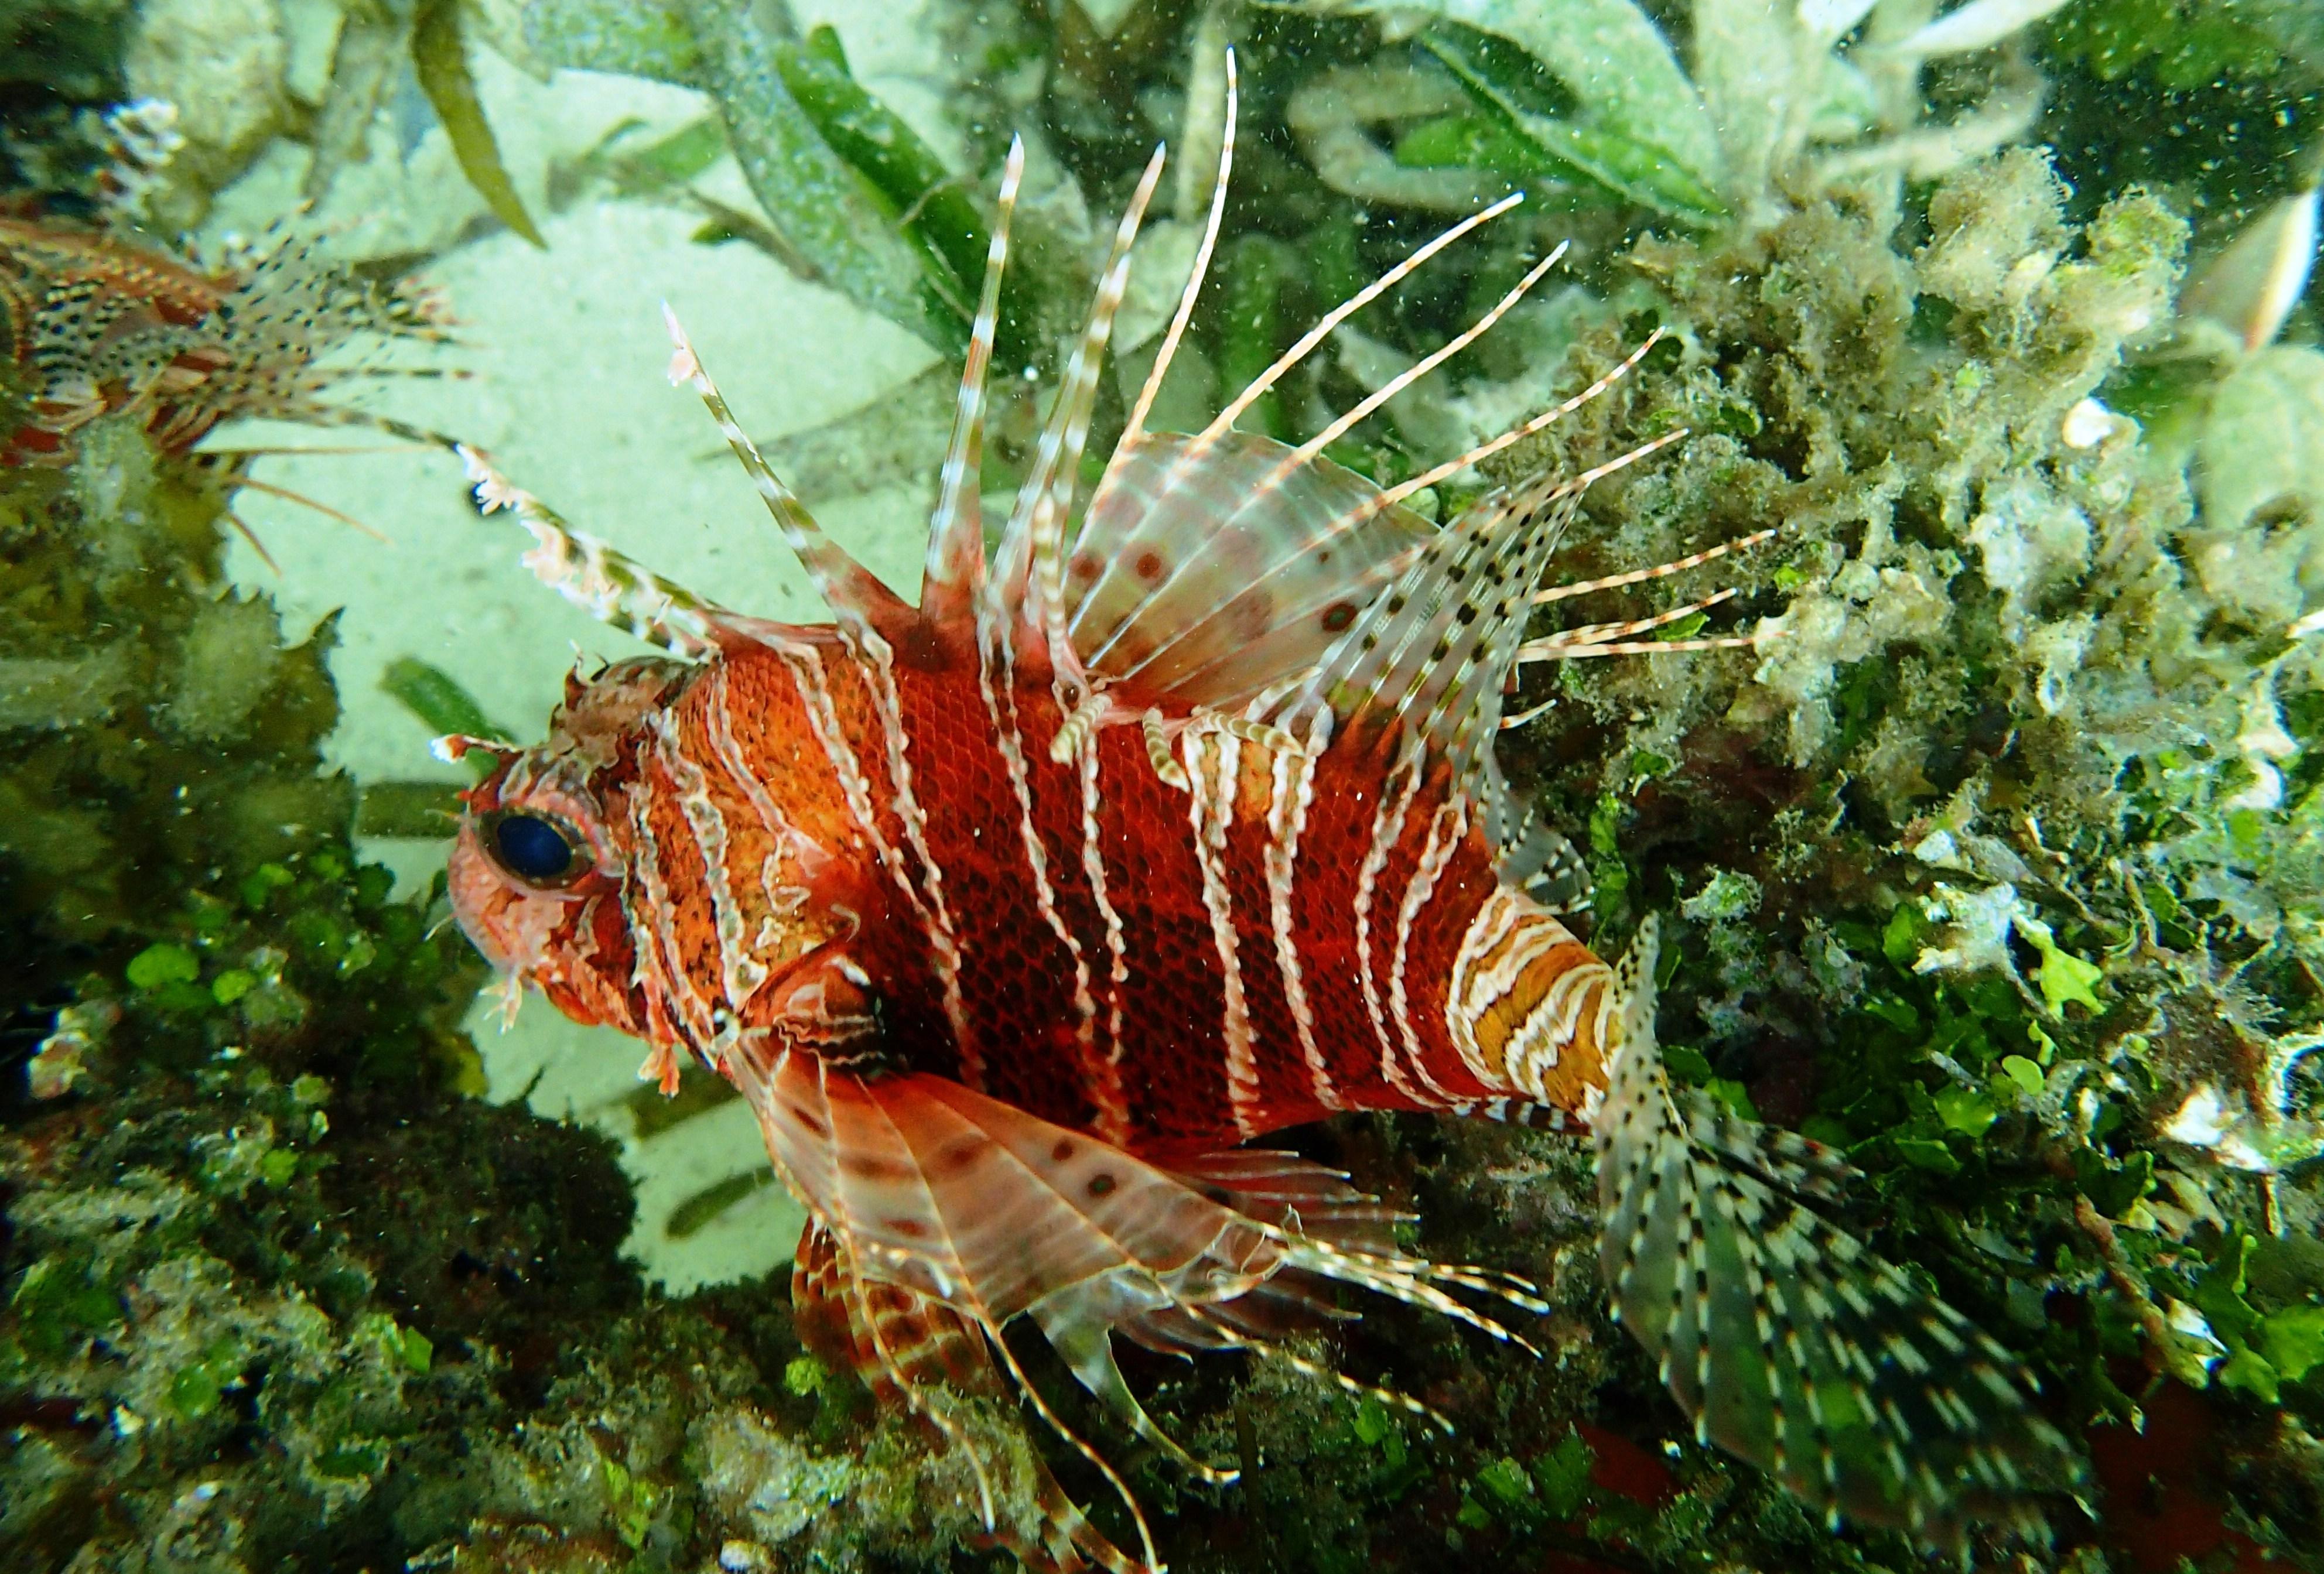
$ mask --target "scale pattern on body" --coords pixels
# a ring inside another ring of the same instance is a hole
[[[1486,447],[1384,492],[1321,453],[1400,388],[1393,384],[1297,448],[1233,430],[1235,419],[1347,317],[1516,198],[1462,222],[1321,322],[1199,435],[1148,434],[1144,420],[1193,308],[1219,224],[1233,145],[1231,112],[1210,221],[1187,290],[1102,477],[1077,517],[1074,483],[1131,241],[1162,166],[1158,151],[1133,197],[1015,508],[989,561],[977,495],[984,390],[1022,152],[1012,150],[917,607],[896,595],[826,538],[735,424],[673,318],[674,376],[700,392],[835,616],[811,628],[734,614],[659,578],[566,523],[471,456],[483,505],[510,511],[535,538],[526,562],[552,586],[673,652],[573,678],[546,744],[502,755],[471,799],[451,867],[456,909],[505,980],[648,1042],[647,1073],[674,1091],[683,1054],[733,1081],[755,1109],[778,1174],[810,1213],[792,1284],[803,1334],[967,1451],[989,1532],[1036,1568],[1158,1569],[1145,1518],[1098,1450],[1057,1425],[1130,1505],[1139,1551],[1118,1550],[1047,1477],[991,1445],[972,1407],[1015,1392],[1058,1424],[999,1332],[1026,1316],[1113,1416],[1206,1480],[1232,1477],[1180,1450],[1147,1415],[1114,1363],[1115,1334],[1167,1352],[1265,1348],[1327,1314],[1334,1282],[1397,1297],[1513,1339],[1478,1301],[1542,1309],[1522,1281],[1400,1251],[1391,1212],[1327,1168],[1244,1142],[1339,1110],[1400,1108],[1589,1128],[1597,1147],[1609,1293],[1698,1429],[1821,1507],[1957,1548],[1974,1522],[2039,1527],[2034,1493],[2072,1468],[2012,1357],[1804,1204],[1836,1201],[1849,1172],[1833,1155],[1669,1086],[1653,1039],[1653,925],[1609,969],[1537,898],[1572,857],[1502,786],[1491,750],[1517,662],[1743,643],[1640,638],[1702,605],[1525,640],[1535,603],[1693,566],[1719,551],[1608,581],[1536,590],[1562,529],[1598,471],[1491,493],[1440,531],[1402,508],[1403,499],[1567,412],[1634,363]],[[1421,375],[1492,326],[1556,257],[1412,374]]]

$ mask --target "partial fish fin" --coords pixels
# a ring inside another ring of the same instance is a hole
[[[383,544],[392,545],[392,539],[383,532],[348,513],[300,492],[256,479],[245,474],[235,474],[226,478],[226,483],[230,490],[248,490],[302,506],[346,526]],[[267,556],[254,538],[251,543],[263,557]],[[269,557],[269,567],[275,566]]]
[[[1731,600],[1739,593],[1730,586],[1692,602],[1640,619],[1590,624],[1565,629],[1523,644],[1517,654],[1519,664],[1617,655],[1686,653],[1754,648],[1757,641],[1751,637],[1730,636],[1652,641],[1637,640],[1639,636]],[[1639,584],[1677,574],[1771,538],[1777,531],[1770,528],[1650,568],[1541,589],[1533,594],[1533,603],[1543,604],[1599,591]],[[1505,728],[1525,723],[1547,707],[1542,706],[1503,724]]]
[[[1189,451],[1188,461],[1197,460],[1285,375],[1321,345],[1342,323],[1421,267],[1436,253],[1480,226],[1509,211],[1524,200],[1523,192],[1514,193],[1452,226],[1388,270],[1372,283],[1331,310],[1227,405],[1196,437]]]
[[[992,1363],[984,1331],[949,1307],[899,1286],[869,1280],[858,1273],[844,1245],[824,1226],[810,1221],[795,1253],[792,1285],[795,1324],[806,1346],[829,1366],[852,1367],[879,1401],[920,1417],[967,1463],[976,1485],[980,1514],[991,1543],[1004,1547],[1037,1574],[1078,1574],[1093,1566],[1115,1574],[1157,1574],[1153,1567],[1128,1557],[1093,1526],[1014,1427],[1002,1433],[1012,1397]]]
[[[1515,1336],[1451,1292],[1466,1291],[1539,1312],[1547,1308],[1524,1282],[1489,1270],[1427,1262],[1397,1251],[1386,1232],[1395,1218],[1333,1173],[1284,1155],[1188,1160],[1196,1174],[1183,1175],[941,1078],[919,1072],[866,1076],[829,1059],[745,1042],[728,1052],[724,1068],[754,1108],[777,1167],[862,1277],[936,1303],[985,1332],[993,1353],[1023,1382],[1000,1330],[1015,1316],[1029,1315],[1089,1390],[1128,1427],[1209,1479],[1227,1474],[1192,1459],[1163,1435],[1123,1382],[1110,1345],[1117,1329],[1167,1348],[1272,1348],[1271,1336],[1321,1303],[1325,1282],[1354,1284],[1453,1318],[1500,1339]],[[1025,1385],[1028,1400],[1120,1488],[1119,1477]]]
[[[1373,509],[1378,491],[1363,478],[1322,457],[1286,469],[1289,447],[1266,437],[1226,432],[1199,465],[1179,463],[1193,439],[1176,435],[1148,437],[1118,454],[1067,566],[1071,635],[1089,673],[1115,684],[1123,705],[1157,703],[1228,708],[1314,666],[1360,612],[1383,593],[1435,532],[1426,522],[1400,509]]]
[[[1313,459],[1406,390],[1478,339],[1519,303],[1545,273],[1563,257],[1568,246],[1563,242],[1532,269],[1494,305],[1468,327],[1425,357],[1393,377],[1295,450],[1284,462],[1287,467]]]
[[[540,582],[603,622],[678,656],[692,658],[753,645],[827,638],[829,632],[736,613],[648,569],[597,538],[576,529],[533,495],[512,484],[480,451],[460,444],[456,448],[465,465],[480,513],[509,512],[532,537],[536,546],[521,559]]]
[[[1322,458],[1323,449],[1400,390],[1401,382],[1379,391],[1298,448],[1233,432],[1233,421],[1350,317],[1446,246],[1522,200],[1515,195],[1450,227],[1323,318],[1194,437],[1141,437],[1133,426],[1107,467],[1070,562],[1068,594],[1074,648],[1090,673],[1134,686],[1132,695],[1224,708],[1305,671],[1434,532],[1367,481]],[[1476,340],[1517,302],[1563,252],[1559,249],[1475,323],[1412,370],[1416,378]]]
[[[1157,145],[1118,225],[1108,262],[1102,272],[1089,318],[1067,367],[1030,468],[997,549],[993,584],[1000,600],[992,611],[1005,618],[1010,640],[1041,644],[1057,669],[1078,679],[1078,664],[1065,632],[1062,545],[1078,483],[1079,466],[1113,322],[1128,285],[1131,248],[1162,170],[1166,151]]]
[[[1850,1173],[1828,1149],[1726,1115],[1705,1100],[1674,1098],[1653,1036],[1655,930],[1651,917],[1616,975],[1622,1005],[1607,1091],[1592,1117],[1604,1224],[1600,1259],[1617,1316],[1653,1357],[1700,1441],[1715,1443],[1769,1474],[1826,1515],[1904,1531],[1923,1545],[1960,1555],[1972,1527],[1984,1523],[2037,1539],[2047,1532],[2037,1495],[2070,1487],[2081,1469],[2064,1438],[2032,1407],[2035,1382],[2009,1351],[1798,1199],[1836,1202]]]
[[[1176,1171],[1206,1195],[1246,1215],[1343,1247],[1379,1255],[1395,1253],[1394,1228],[1414,1218],[1352,1187],[1345,1174],[1293,1155],[1261,1149],[1236,1149],[1172,1160]],[[1183,1356],[1224,1349],[1264,1348],[1324,1323],[1352,1320],[1358,1315],[1333,1303],[1328,1281],[1301,1270],[1287,1268],[1240,1297],[1198,1309],[1172,1305],[1122,1321],[1116,1331],[1151,1350]]]
[[[1589,909],[1593,886],[1586,863],[1572,841],[1547,823],[1535,800],[1505,794],[1508,807],[1499,848],[1499,872],[1503,885],[1521,891],[1544,910],[1560,916]]]
[[[766,463],[750,437],[740,428],[695,352],[673,310],[665,303],[662,309],[674,348],[669,372],[671,382],[690,383],[752,482],[785,539],[844,631],[856,634],[873,630],[892,643],[917,621],[917,613],[828,536]]]
[[[1239,111],[1239,84],[1236,58],[1231,47],[1224,51],[1225,103],[1219,163],[1204,228],[1182,297],[1141,390],[1130,410],[1114,455],[1097,489],[1102,492],[1124,454],[1136,446],[1190,320],[1220,233],[1233,161]]]
[[[1298,691],[1270,719],[1296,732],[1316,709],[1327,707],[1344,723],[1411,727],[1434,757],[1449,761],[1461,791],[1482,808],[1486,831],[1497,842],[1505,839],[1505,804],[1491,751],[1529,608],[1531,593],[1588,485],[1678,439],[1674,432],[1566,481],[1541,481],[1514,494],[1498,493],[1480,502],[1432,540],[1399,581],[1362,612]]]
[[[988,373],[998,329],[1001,285],[1009,253],[1011,222],[1023,173],[1024,150],[1021,138],[1013,138],[1005,163],[980,300],[969,344],[951,438],[943,467],[939,501],[934,514],[926,557],[918,614],[926,623],[945,631],[972,628],[974,602],[985,581],[985,548],[979,489]]]
[[[598,538],[575,529],[533,495],[512,484],[477,449],[459,447],[480,512],[509,511],[536,541],[521,562],[545,584],[602,621],[677,655],[698,658],[722,646],[720,622],[729,615],[719,606],[640,566]]]
[[[1538,433],[1596,399],[1637,366],[1652,347],[1655,338],[1652,337],[1585,388],[1520,424],[1453,458],[1397,483],[1383,494],[1384,504],[1396,504],[1418,492],[1432,487],[1526,437]]]

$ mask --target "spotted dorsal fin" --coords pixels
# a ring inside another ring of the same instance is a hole
[[[1290,447],[1266,437],[1231,432],[1215,440],[1198,466],[1178,463],[1193,438],[1176,435],[1147,437],[1114,462],[1067,566],[1068,623],[1086,670],[1126,689],[1125,699],[1225,706],[1310,667],[1435,532],[1426,522],[1399,508],[1373,509],[1379,490],[1361,477],[1320,457],[1284,469]]]
[[[1507,841],[1502,788],[1491,752],[1536,584],[1588,485],[1683,437],[1674,432],[1568,480],[1544,479],[1517,492],[1488,495],[1430,540],[1396,584],[1359,616],[1303,685],[1282,702],[1272,720],[1296,732],[1317,709],[1328,708],[1343,723],[1408,727],[1434,756],[1449,761],[1460,789],[1483,810],[1486,833],[1498,843]]]

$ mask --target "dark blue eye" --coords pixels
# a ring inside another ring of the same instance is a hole
[[[521,810],[503,812],[492,817],[484,828],[484,841],[497,862],[512,876],[529,884],[549,886],[566,884],[587,870],[589,861],[577,835],[559,820]]]

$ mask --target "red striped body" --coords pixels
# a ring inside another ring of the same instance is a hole
[[[1062,715],[1047,682],[1019,682],[991,702],[974,667],[862,664],[835,639],[724,656],[641,722],[604,774],[607,823],[631,875],[628,921],[647,962],[598,934],[604,904],[576,902],[564,970],[599,975],[559,1001],[584,1015],[629,974],[635,1019],[653,1039],[715,1062],[739,1028],[782,1031],[785,970],[835,938],[868,977],[887,1045],[908,1066],[955,1078],[1033,1114],[1138,1150],[1209,1150],[1339,1110],[1467,1107],[1516,1091],[1463,1062],[1445,1017],[1452,963],[1498,881],[1491,850],[1450,786],[1446,767],[1399,770],[1397,735],[1379,728],[1340,737],[1312,759],[1222,732],[1188,732],[1177,748],[1193,791],[1160,780],[1136,726],[1101,730],[1092,774],[1049,758]],[[1545,980],[1591,959],[1571,939],[1541,963]],[[873,811],[869,830],[849,805],[849,778]],[[1576,1093],[1594,1069],[1571,1061]],[[894,727],[881,715],[892,680]]]

